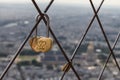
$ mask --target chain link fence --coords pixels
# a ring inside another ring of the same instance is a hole
[[[115,39],[113,46],[112,44],[112,48],[111,46],[106,34],[106,33],[102,24],[102,21],[100,19],[98,14],[105,0],[102,0],[97,10],[94,5],[92,0],[89,0],[89,1],[91,5],[92,11],[93,9],[94,14],[92,18],[87,27],[87,28],[80,39],[73,53],[72,52],[72,56],[69,58],[66,53],[64,49],[61,45],[56,36],[51,27],[49,27],[50,34],[51,34],[54,40],[55,41],[67,62],[64,66],[63,72],[64,71],[61,77],[59,77],[59,80],[63,80],[67,77],[64,76],[67,75],[68,71],[71,69],[74,74],[75,74],[76,78],[75,80],[82,80],[82,76],[79,72],[78,74],[78,69],[76,70],[74,65],[73,64],[73,60],[77,57],[75,57],[78,51],[82,44],[82,43],[86,36],[88,32],[92,26],[91,26],[95,20],[96,19],[101,30],[101,34],[102,33],[104,37],[106,42],[109,49],[109,55],[104,63],[103,67],[100,73],[99,74],[99,75],[97,80],[102,80],[102,77],[104,73],[106,68],[108,68],[107,65],[109,61],[111,56],[113,57],[113,61],[116,65],[119,71],[120,71],[120,67],[115,55],[114,50],[119,39],[120,35],[120,34],[119,32],[117,36],[116,37],[116,41]],[[44,15],[45,14],[46,14],[49,9],[52,5],[54,1],[55,0],[51,0],[48,5],[43,12],[41,10],[35,0],[32,0],[32,4],[33,3],[35,7],[38,12],[39,15],[37,16],[39,16],[37,21],[31,31],[28,35],[27,37],[20,46],[18,50],[16,52],[14,56],[9,63],[2,74],[1,73],[0,80],[2,80],[14,62],[17,57],[20,53],[21,51],[24,47],[27,42],[33,33],[37,28],[40,22],[43,20],[44,24],[45,22],[46,27],[48,27],[47,25],[47,21]],[[21,79],[25,80],[24,77]],[[18,70],[21,68],[17,67],[19,68]],[[80,70],[80,67],[79,68]]]

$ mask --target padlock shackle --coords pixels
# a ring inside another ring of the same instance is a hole
[[[47,25],[46,37],[49,37],[49,33],[50,29],[49,31],[50,27],[50,20],[48,15],[44,13],[45,14],[43,14],[47,22],[47,23],[46,27]],[[40,16],[41,15],[37,15],[36,18],[36,22],[39,20]],[[37,31],[38,31],[36,27],[35,37],[36,36],[37,38]]]
[[[45,36],[49,37],[50,25],[50,20],[48,15],[47,14],[43,14],[47,22],[47,26],[46,24],[47,28],[47,34],[46,32],[47,35]]]
[[[38,27],[36,27],[35,32],[35,37],[37,37],[38,33]],[[37,15],[36,17],[36,21],[37,23],[40,17],[40,15]]]

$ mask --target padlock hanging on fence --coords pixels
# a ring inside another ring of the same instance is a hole
[[[68,63],[66,64],[64,64],[61,69],[62,71],[67,72],[70,70],[70,64]]]
[[[53,43],[52,37],[51,39],[49,36],[49,31],[50,23],[49,16],[47,14],[43,14],[47,22],[47,32],[46,30],[47,34],[46,32],[46,37],[42,36],[38,36],[37,33],[37,32],[38,31],[36,27],[36,35],[30,39],[29,43],[33,51],[34,50],[36,52],[43,52],[44,53],[50,51],[52,47]],[[39,15],[38,15],[36,20],[39,19]]]

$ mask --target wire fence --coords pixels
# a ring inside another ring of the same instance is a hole
[[[51,0],[48,5],[42,13],[41,9],[38,6],[38,5],[35,0],[32,0],[32,4],[33,3],[35,7],[38,12],[39,15],[37,16],[39,16],[36,23],[35,24],[31,31],[28,35],[26,39],[23,42],[19,48],[16,52],[14,56],[9,63],[3,72],[0,77],[0,80],[2,80],[12,65],[17,57],[20,53],[21,51],[24,47],[27,42],[33,33],[37,28],[40,22],[43,20],[44,24],[45,22],[46,27],[48,27],[51,34],[54,40],[58,46],[63,55],[67,62],[64,66],[64,71],[63,75],[58,79],[63,80],[64,80],[64,76],[66,75],[70,68],[71,68],[71,69],[76,76],[78,80],[82,80],[81,76],[79,74],[75,68],[74,67],[72,63],[74,59],[76,54],[77,54],[79,48],[81,47],[82,43],[91,27],[93,27],[90,25],[92,25],[95,19],[97,19],[98,23],[99,26],[104,37],[108,47],[110,51],[109,50],[109,55],[106,60],[101,71],[99,75],[98,80],[102,80],[102,77],[105,70],[109,61],[111,56],[113,57],[114,62],[115,62],[118,69],[120,72],[120,67],[118,61],[117,63],[116,57],[114,51],[116,45],[119,39],[120,35],[120,34],[119,32],[114,43],[112,47],[111,47],[110,43],[108,39],[105,31],[101,21],[98,15],[99,12],[105,0],[102,0],[97,10],[96,10],[92,0],[89,0],[90,3],[93,11],[94,13],[94,14],[87,28],[83,34],[76,47],[73,53],[72,54],[71,58],[69,59],[65,51],[56,37],[55,33],[53,32],[52,28],[47,26],[47,21],[44,15],[44,13],[45,15],[53,3],[54,1],[55,0]]]

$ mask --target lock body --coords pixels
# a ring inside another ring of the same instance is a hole
[[[45,37],[34,37],[32,38],[31,38],[29,43],[30,43],[32,49],[36,52],[43,52],[44,53],[49,51],[50,50],[51,50],[53,44],[53,40],[51,38]]]

